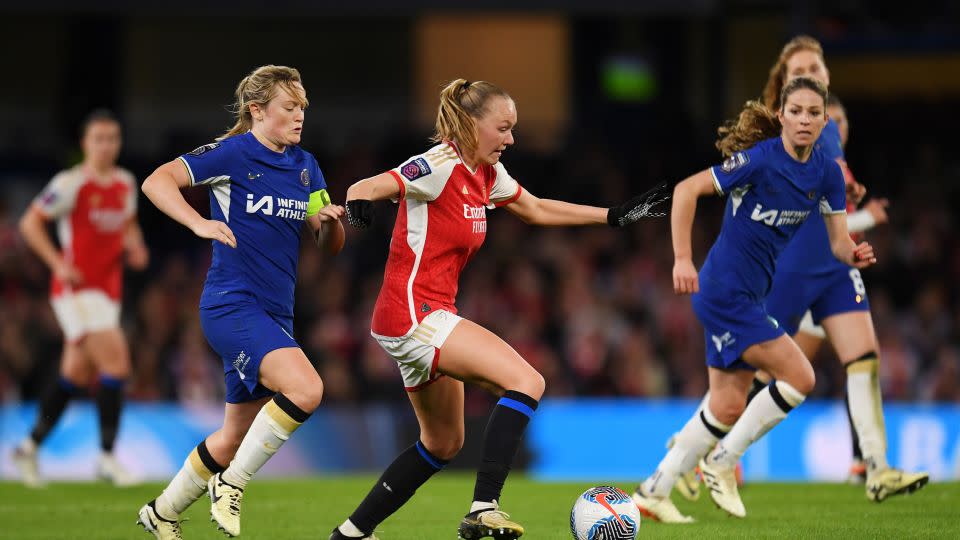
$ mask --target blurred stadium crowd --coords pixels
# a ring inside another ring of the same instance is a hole
[[[686,298],[673,295],[671,287],[672,254],[668,219],[643,223],[627,230],[532,228],[502,210],[492,212],[485,246],[464,272],[458,306],[461,312],[500,335],[545,376],[548,396],[701,396],[706,388],[702,331]],[[960,204],[960,158],[938,139],[890,140],[859,124],[856,106],[848,159],[859,181],[891,201],[891,223],[868,234],[879,255],[879,265],[864,273],[882,351],[882,386],[886,400],[960,401],[960,235],[953,210]],[[123,319],[135,364],[127,395],[136,401],[175,400],[184,404],[220,402],[223,390],[222,365],[207,345],[198,324],[197,305],[210,253],[210,246],[158,213],[141,196],[140,217],[152,258],[148,272],[127,275]],[[369,319],[382,277],[395,206],[381,204],[374,229],[361,233],[348,226],[347,248],[336,259],[326,260],[305,239],[301,259],[295,319],[296,337],[323,377],[327,402],[351,403],[406,399],[396,367],[369,336]],[[609,205],[661,179],[677,180],[718,160],[707,141],[692,148],[666,142],[644,143],[642,150],[623,148],[623,141],[607,145],[601,135],[582,135],[554,154],[531,154],[524,150],[522,125],[517,148],[507,151],[503,161],[523,186],[539,196]],[[48,302],[49,271],[25,247],[15,227],[22,205],[4,199],[0,209],[0,399],[33,399],[57,374],[61,337]],[[310,129],[323,129],[320,120],[308,117],[304,146],[318,156],[335,201],[341,201],[348,184],[381,171],[426,148],[426,134],[418,133],[374,146],[368,143],[349,145],[346,152],[331,156],[310,146]],[[816,360],[818,397],[842,397],[844,373],[826,346]],[[702,202],[707,216],[695,223],[695,258],[702,261],[718,229],[723,201]],[[199,138],[171,149],[168,156],[122,156],[121,163],[142,179],[160,162],[208,141]],[[31,166],[29,185],[36,193],[66,160]],[[485,414],[490,403],[485,396],[468,389],[467,413]],[[197,188],[189,196],[198,208],[208,209],[207,189]]]

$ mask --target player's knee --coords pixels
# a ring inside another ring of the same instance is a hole
[[[746,406],[745,399],[723,399],[710,402],[710,410],[718,421],[726,425],[733,425],[739,418],[742,414]]]
[[[800,393],[806,396],[812,393],[814,389],[816,381],[814,370],[811,368],[809,369],[802,370],[788,380],[786,380],[790,385]]]
[[[523,393],[538,401],[540,400],[545,391],[545,379],[539,372],[532,368],[530,368],[521,380],[517,381],[514,388],[505,388],[508,390],[515,390]]]
[[[456,431],[452,429],[440,436],[429,436],[426,434],[421,434],[421,440],[425,448],[433,455],[445,461],[449,461],[457,455],[462,448],[464,443],[464,433],[462,429]]]
[[[299,408],[308,413],[312,413],[320,405],[323,395],[324,388],[322,380],[318,375],[316,377],[302,383],[293,391],[288,393],[284,392],[288,399],[292,402]]]

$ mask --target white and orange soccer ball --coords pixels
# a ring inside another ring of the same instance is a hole
[[[600,486],[588,489],[578,497],[573,506],[570,517],[571,531],[575,540],[636,540],[641,520],[640,512],[627,493],[615,487]]]

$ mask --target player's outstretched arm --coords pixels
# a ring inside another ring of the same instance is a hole
[[[673,270],[673,281],[675,293],[680,294],[687,294],[699,292],[698,273],[692,261],[692,229],[698,198],[716,193],[713,176],[709,170],[704,170],[678,183],[674,188],[671,215],[671,231],[675,262]]]
[[[400,197],[400,185],[396,179],[390,172],[379,174],[379,175],[361,180],[355,183],[348,188],[346,200],[346,213],[349,223],[359,229],[366,229],[372,224],[374,215],[372,202],[377,200],[394,199]]]
[[[666,213],[658,211],[657,205],[669,199],[670,194],[666,184],[662,184],[621,204],[611,208],[607,208],[584,205],[549,199],[540,199],[525,189],[516,200],[504,207],[528,224],[544,226],[586,225],[597,225],[608,224],[615,227],[622,227],[648,217],[662,217]]]
[[[190,178],[185,165],[177,159],[163,164],[144,180],[141,189],[150,201],[160,210],[178,222],[187,227],[199,237],[216,240],[231,247],[236,247],[236,240],[230,228],[224,222],[204,219],[185,199],[180,191],[181,188],[190,186]]]
[[[847,226],[847,219],[845,213],[837,213],[823,215],[826,225],[833,254],[838,260],[850,266],[858,268],[865,268],[877,262],[871,245],[865,241],[858,245],[850,238]]]

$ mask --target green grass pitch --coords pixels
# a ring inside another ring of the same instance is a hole
[[[743,520],[730,518],[714,507],[706,491],[695,504],[673,496],[681,510],[698,518],[696,524],[667,526],[644,519],[639,538],[850,538],[861,540],[880,538],[960,538],[960,483],[933,483],[913,495],[892,498],[880,504],[867,501],[860,486],[824,484],[755,484],[748,484],[741,492],[749,515]],[[9,481],[0,483],[0,539],[151,539],[135,524],[138,507],[159,493],[160,483],[120,489],[101,484],[57,483],[41,490],[29,490]],[[326,539],[331,528],[342,521],[367,492],[375,476],[354,476],[295,480],[253,480],[243,502],[242,539]],[[456,526],[468,506],[472,493],[472,475],[446,472],[432,479],[406,506],[380,526],[377,533],[382,540],[456,539]],[[510,480],[504,493],[504,509],[527,528],[526,538],[537,540],[570,540],[569,512],[575,497],[591,484],[535,482],[518,475]],[[183,528],[186,540],[224,538],[209,520],[209,501],[204,497],[188,510]],[[632,483],[621,483],[617,486],[629,491]]]

